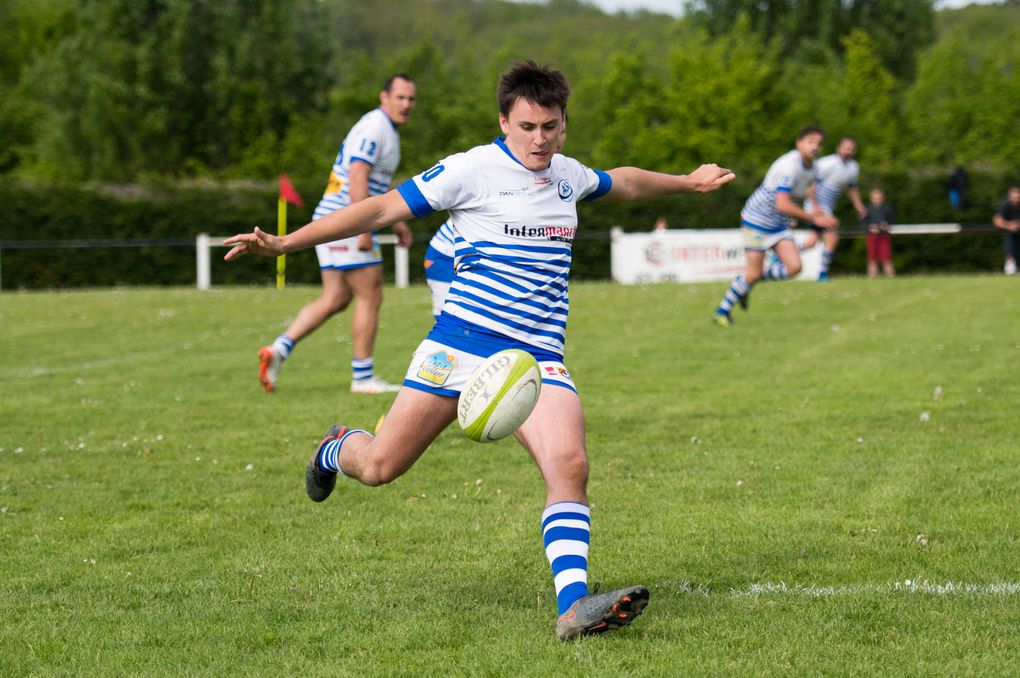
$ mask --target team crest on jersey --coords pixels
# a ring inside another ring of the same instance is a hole
[[[418,371],[417,376],[422,379],[437,386],[445,384],[454,369],[456,360],[455,356],[446,352],[441,350],[427,356],[421,365]]]
[[[571,197],[573,193],[573,189],[567,180],[560,180],[557,185],[558,194],[560,199],[567,202]]]

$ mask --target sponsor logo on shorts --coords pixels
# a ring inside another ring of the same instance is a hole
[[[446,352],[441,350],[431,354],[425,358],[418,371],[417,376],[423,380],[438,386],[445,384],[454,369],[456,361],[455,356]]]
[[[569,373],[566,368],[561,366],[545,365],[544,370],[547,377],[558,379],[564,379],[571,380]]]

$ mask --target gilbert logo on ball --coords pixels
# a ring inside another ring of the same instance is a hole
[[[523,350],[509,349],[494,354],[480,364],[474,371],[460,394],[458,406],[458,422],[470,439],[480,442],[491,442],[510,435],[524,423],[534,408],[541,390],[541,378],[537,362],[533,356]]]

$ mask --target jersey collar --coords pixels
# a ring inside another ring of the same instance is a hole
[[[499,136],[494,139],[493,143],[506,153],[512,160],[526,169],[529,169],[529,171],[533,171],[528,168],[515,157],[510,150],[506,145],[505,141],[505,137]]]
[[[380,106],[376,109],[381,112],[384,116],[390,123],[394,130],[399,130],[397,125]]]

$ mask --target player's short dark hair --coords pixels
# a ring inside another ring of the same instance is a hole
[[[381,91],[391,92],[393,84],[398,79],[404,80],[414,84],[414,79],[406,73],[395,73],[386,80]]]
[[[517,100],[523,98],[533,104],[546,108],[558,108],[565,113],[571,91],[567,80],[563,73],[548,66],[541,66],[530,59],[514,65],[500,77],[497,89],[497,101],[500,113],[506,117]]]
[[[852,142],[855,146],[859,145],[857,140],[854,136],[850,135],[843,135],[838,141],[837,145],[842,144],[843,141],[848,141]]]
[[[1020,182],[1014,182],[1009,185],[1008,190],[1008,191],[1019,190],[1020,190]]]
[[[810,134],[818,134],[825,138],[826,134],[823,128],[819,125],[815,124],[811,124],[801,128],[797,133],[796,140],[799,141]]]

